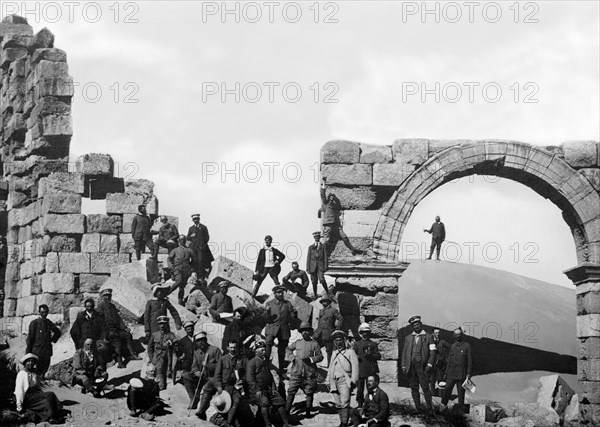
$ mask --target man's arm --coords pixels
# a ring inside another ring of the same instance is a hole
[[[289,361],[290,362],[294,359],[295,355],[294,356],[294,351],[296,348],[296,341],[292,343],[291,343],[286,347],[285,352],[285,360]]]
[[[340,329],[343,321],[343,317],[337,309],[334,309],[335,323],[335,327],[338,331]]]
[[[214,377],[215,379],[215,386],[216,386],[218,390],[222,390],[223,386],[223,380],[222,376],[223,366],[223,362],[224,358],[222,356],[217,363],[216,365]]]
[[[61,330],[52,322],[50,322],[51,326],[51,339],[53,343],[56,343],[60,337],[61,335]]]
[[[445,228],[444,224],[442,222],[441,224],[441,237],[442,241],[445,240],[446,235]]]
[[[318,344],[315,343],[314,353],[316,353],[314,355],[310,357],[311,361],[316,364],[324,360],[324,357]]]
[[[169,300],[166,300],[166,306],[169,311],[171,314],[174,320],[177,330],[181,330],[182,324],[181,319],[177,311],[170,302]]]
[[[348,351],[350,357],[351,367],[352,371],[351,380],[352,383],[357,384],[359,375],[359,366],[358,357],[356,353],[352,350]]]
[[[473,365],[471,348],[470,344],[467,343],[466,347],[467,359],[467,377],[470,378],[472,373],[472,365]]]
[[[376,360],[381,360],[382,357],[380,352],[379,351],[378,344],[376,343],[375,342],[372,346],[372,351],[370,355],[371,359]]]
[[[207,360],[206,365],[207,377],[212,377],[214,374],[216,367],[217,363],[220,361],[221,357],[221,352],[219,348],[214,347],[211,352]]]
[[[389,398],[387,394],[381,389],[379,395],[380,399],[378,405],[379,410],[377,414],[374,418],[380,423],[383,421],[388,420],[389,416]]]
[[[284,254],[282,252],[275,248],[273,248],[273,250],[275,261],[276,263],[281,264],[282,261],[286,258]]]
[[[428,338],[427,343],[429,347],[429,358],[427,362],[428,367],[433,367],[435,360],[437,352],[437,349],[435,343],[433,339],[433,336],[429,335],[428,334]]]
[[[37,323],[37,320],[35,320],[31,322],[29,326],[28,333],[26,341],[26,349],[25,354],[30,353],[32,352],[33,344],[35,341],[35,337],[37,328],[35,324]]]
[[[131,228],[131,232],[132,238],[136,239],[135,238],[135,234],[137,226],[138,219],[138,215],[135,215],[132,221]]]
[[[255,358],[248,363],[247,367],[246,376],[246,380],[248,384],[251,391],[255,392],[259,390],[259,388],[257,384],[256,373],[255,363],[256,364]]]
[[[83,375],[85,374],[85,370],[81,362],[81,351],[83,350],[79,350],[77,351],[76,351],[73,357],[73,370],[76,375]]]
[[[307,289],[309,285],[309,279],[307,274],[306,271],[303,271],[301,275],[302,283],[303,288]]]
[[[144,317],[144,321],[145,331],[146,335],[149,335],[151,331],[150,313],[151,311],[151,300],[147,301],[143,317]]]

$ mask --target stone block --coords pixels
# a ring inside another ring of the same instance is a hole
[[[10,228],[22,227],[30,224],[40,216],[41,212],[41,201],[39,202],[35,202],[25,207],[18,209],[13,209],[8,212],[8,224]]]
[[[58,253],[56,252],[50,252],[46,254],[46,264],[45,262],[46,268],[46,272],[49,273],[58,273],[60,272],[59,267],[59,260]]]
[[[138,211],[138,206],[145,203],[144,196],[138,194],[116,193],[111,193],[106,195],[106,210],[108,214],[136,214]]]
[[[360,163],[376,164],[377,163],[391,163],[393,159],[392,154],[392,150],[390,146],[364,144],[360,144]]]
[[[153,216],[159,215],[159,205],[158,198],[153,195],[148,198],[147,198],[145,203],[148,215]]]
[[[67,57],[66,52],[60,49],[54,48],[39,48],[33,51],[31,60],[31,64],[37,64],[40,60],[45,60],[53,62],[66,62]]]
[[[93,178],[89,178],[88,189],[89,196],[91,200],[102,200],[106,198],[107,194],[112,193],[122,193],[125,191],[124,178],[109,177],[107,176],[105,177]]]
[[[423,164],[427,161],[429,154],[429,140],[425,139],[399,139],[394,142],[392,147],[393,159],[394,163],[401,163],[415,165],[419,166]]]
[[[79,288],[80,292],[91,293],[95,293],[99,292],[103,284],[107,281],[110,276],[105,274],[81,274],[79,277]]]
[[[131,233],[132,231],[132,224],[133,218],[137,215],[135,214],[123,214],[122,217],[122,232],[125,233]]]
[[[125,181],[125,193],[135,195],[140,195],[147,199],[153,196],[154,182],[146,179],[131,179]]]
[[[591,337],[600,337],[600,314],[588,314],[586,315],[578,315],[576,320],[577,326],[577,334],[578,338]]]
[[[76,163],[76,171],[87,176],[112,176],[114,171],[114,161],[110,155],[104,154],[90,153],[78,157]]]
[[[60,328],[64,322],[64,315],[61,313],[56,313],[52,314],[48,314],[47,319],[53,323]],[[34,320],[38,318],[38,315],[33,315],[29,316],[24,316],[22,326],[22,331],[23,335],[28,335],[30,323]]]
[[[56,78],[52,77],[43,78],[37,82],[34,88],[34,99],[39,100],[49,96],[65,98],[72,97],[74,94],[74,88],[73,79],[69,76]]]
[[[579,425],[578,414],[579,416],[579,406],[578,395],[573,395],[569,404],[565,410],[563,414],[563,426],[572,427]],[[600,396],[600,389],[598,393]]]
[[[42,291],[45,293],[56,294],[69,293],[73,293],[75,290],[75,286],[74,275],[71,273],[64,273],[43,273],[41,281]],[[60,262],[60,256],[59,258],[59,264]]]
[[[68,234],[81,234],[85,233],[85,215],[81,214],[46,214],[41,218],[42,224],[42,228],[45,233]]]
[[[5,317],[0,318],[0,333],[8,337],[15,338],[20,336],[22,328],[22,317],[15,317],[16,307],[16,300],[4,300],[4,313]],[[10,315],[6,314],[10,312]]]
[[[110,273],[112,269],[122,264],[130,263],[130,258],[129,254],[119,254],[97,253],[90,253],[91,261],[91,266],[90,273],[98,273],[103,274]]]
[[[48,176],[40,179],[38,189],[38,197],[42,198],[47,194],[61,192],[83,194],[85,189],[84,182],[84,175],[76,173],[54,172]]]
[[[148,259],[144,259],[139,261],[135,261],[117,266],[111,270],[111,276],[118,277],[123,277],[127,279],[141,277],[150,283],[154,283],[158,282],[158,262]]]
[[[581,168],[578,172],[583,175],[597,192],[600,192],[600,168]]]
[[[543,407],[536,403],[523,402],[519,402],[510,407],[507,412],[507,416],[519,418],[520,422],[519,426],[529,426],[533,427],[538,426],[552,426],[560,424],[560,416],[552,409]],[[510,418],[506,418],[499,421],[496,425],[501,426],[508,426],[510,422]]]
[[[43,293],[36,296],[36,309],[42,304],[48,305],[50,314],[55,314],[65,313],[71,306],[78,306],[82,305],[83,299],[83,294],[77,294],[71,293],[67,294],[59,293],[55,294],[51,293]]]
[[[379,351],[382,356],[382,360],[396,360],[399,358],[398,353],[398,344],[396,340],[373,338],[373,341],[377,342]]]
[[[33,69],[33,78],[35,82],[37,82],[45,78],[64,78],[68,77],[68,64],[64,62],[55,62],[46,60],[42,60],[37,63]]]
[[[48,240],[44,238],[46,253],[47,251],[60,252],[78,252],[78,247],[77,240],[75,237],[64,235],[57,235],[52,237]],[[68,215],[55,215],[63,217]],[[80,216],[83,217],[83,215]]]
[[[118,235],[104,234],[100,234],[100,253],[118,253],[118,246],[119,240]]]
[[[600,313],[600,292],[589,292],[584,294],[578,294],[576,298],[577,304],[577,315],[596,314]]]
[[[19,298],[31,296],[32,295],[31,290],[32,278],[27,278],[29,279],[23,279],[21,283],[20,290],[19,288],[20,292]]]
[[[324,144],[321,149],[321,163],[326,164],[330,163],[349,164],[358,163],[360,159],[360,144],[355,142],[340,140],[333,140]]]
[[[578,358],[590,358],[594,355],[600,355],[600,337],[588,337],[586,338],[578,338]]]
[[[398,280],[394,277],[336,277],[335,282],[335,287],[338,292],[347,292],[372,296],[379,292],[395,294],[398,292]],[[393,298],[397,298],[395,295]]]
[[[380,370],[379,374],[381,383],[391,383],[398,384],[398,362],[395,360],[390,360],[388,361],[382,360],[377,362]]]
[[[81,195],[68,193],[52,193],[47,195],[43,198],[42,205],[42,214],[54,213],[57,214],[81,214]]]
[[[561,145],[565,160],[572,168],[581,168],[598,166],[597,160],[598,158],[597,145],[597,141],[567,141]]]
[[[58,253],[59,263],[59,269],[61,273],[90,273],[90,254],[86,253],[73,253],[67,252],[65,253]]]
[[[122,223],[122,219],[120,215],[111,215],[95,214],[91,214],[87,216],[87,232],[90,233],[117,234],[121,233]]]
[[[344,232],[350,237],[373,237],[378,223],[381,216],[381,210],[347,210],[342,213],[341,220]]]
[[[100,233],[87,233],[82,236],[81,243],[81,252],[88,253],[95,253],[100,252]]]
[[[73,135],[73,130],[72,119],[71,115],[49,115],[43,117],[41,121],[42,131],[42,136],[47,137],[69,136]]]
[[[356,185],[372,185],[372,165],[368,164],[354,164],[350,165],[340,164],[323,164],[321,167],[321,175],[327,179],[327,184]]]
[[[590,403],[595,404],[600,404],[600,381],[595,380],[593,381],[580,381],[579,383],[581,387],[581,391],[580,396],[582,400],[585,399]]]
[[[555,410],[559,416],[563,414],[575,393],[571,387],[566,382],[563,378],[558,375],[551,375],[540,377],[540,388],[537,395],[537,403],[541,406]]]
[[[412,174],[415,169],[415,165],[402,163],[395,163],[391,164],[377,164],[373,165],[373,185],[386,186],[399,186]]]
[[[600,358],[595,358],[586,360],[580,359],[577,360],[577,367],[578,377],[580,381],[597,381],[600,376]]]
[[[365,186],[351,187],[353,188],[332,186],[328,185],[326,190],[327,194],[332,193],[338,198],[343,209],[368,209],[375,204],[377,197],[377,193],[374,188]]]
[[[120,234],[119,237],[119,253],[128,254],[133,254],[135,253],[135,249],[133,237],[129,234]]]
[[[16,316],[21,317],[28,315],[32,315],[36,313],[37,306],[36,305],[36,296],[29,296],[21,298],[17,301],[16,310]]]
[[[396,316],[392,317],[382,316],[378,316],[374,317],[366,317],[365,320],[371,327],[372,335],[375,337],[382,337],[393,338],[397,337],[398,323],[398,319]]]
[[[13,48],[6,48],[0,52],[0,68],[5,69],[9,67],[12,62],[18,60],[22,58],[26,58],[28,52],[26,48],[20,47],[15,47]]]
[[[234,285],[250,293],[253,291],[253,271],[247,267],[240,264],[223,256],[218,256],[213,263],[211,271],[207,280],[209,287],[216,290],[218,287],[218,283],[222,280],[226,280],[230,282]]]
[[[70,307],[68,312],[70,325],[73,325],[76,320],[79,313],[85,311],[85,307]]]
[[[482,425],[486,423],[495,423],[502,419],[507,417],[505,410],[499,406],[487,404],[471,404],[470,408],[470,416],[473,421]]]

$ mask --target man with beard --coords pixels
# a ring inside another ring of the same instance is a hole
[[[359,407],[362,407],[365,400],[364,388],[368,377],[379,372],[378,363],[376,362],[382,358],[378,348],[378,344],[370,339],[371,331],[370,327],[368,323],[364,323],[359,326],[358,331],[361,338],[354,345],[354,349],[357,354],[359,362],[359,377],[357,387],[357,394],[356,399]]]
[[[93,299],[89,298],[84,301],[85,310],[79,313],[70,331],[76,350],[80,349],[87,338],[92,338],[96,347],[101,365],[105,368],[106,362],[110,359],[109,355],[110,349],[107,339],[107,330],[105,327],[105,320],[102,314],[95,310],[95,303]]]
[[[265,330],[267,349],[267,357],[270,357],[275,338],[278,340],[277,349],[278,347],[278,366],[280,374],[283,374],[285,367],[285,350],[288,345],[291,332],[291,327],[290,325],[294,318],[297,318],[297,312],[290,302],[284,299],[284,293],[285,289],[281,286],[276,286],[273,290],[275,298],[266,304],[266,317],[267,323]]]
[[[293,292],[297,294],[301,297],[306,297],[309,280],[306,271],[300,270],[298,262],[294,261],[292,264],[292,270],[284,277],[282,282],[284,287]]]
[[[422,330],[421,316],[413,316],[407,321],[413,326],[413,333],[406,337],[404,342],[401,359],[401,370],[404,375],[408,375],[409,379],[412,397],[417,411],[421,412],[422,409],[420,400],[419,385],[423,392],[429,414],[433,413],[432,398],[427,377],[427,373],[431,371],[435,360],[436,348],[432,335]]]
[[[237,348],[240,353],[249,357],[251,350],[245,346],[246,339],[254,335],[254,333],[248,326],[244,324],[244,319],[246,315],[247,311],[245,307],[239,307],[233,311],[233,317],[232,322],[225,326],[222,343],[222,351],[228,352],[229,342],[234,340],[238,343]]]
[[[200,214],[192,214],[193,225],[189,229],[187,235],[187,239],[190,243],[190,248],[196,255],[195,259],[196,263],[192,270],[196,273],[199,279],[204,280],[207,276],[207,270],[210,270],[211,264],[214,260],[213,256],[208,245],[210,238],[208,229],[205,225],[200,223]]]
[[[247,397],[247,394],[245,378],[248,360],[244,355],[238,352],[238,344],[236,340],[231,340],[228,344],[228,349],[226,354],[219,359],[215,370],[214,383],[216,387],[218,396],[224,391],[231,395],[232,404],[227,414],[227,423],[233,427],[236,418],[244,423],[244,415],[248,415],[248,409],[246,404],[240,406]],[[236,417],[238,411],[240,416]]]
[[[223,280],[219,283],[219,292],[218,292],[212,296],[209,308],[209,312],[211,315],[214,321],[218,322],[221,318],[221,313],[233,313],[233,305],[232,298],[227,295],[229,285],[229,281]]]
[[[200,405],[198,410],[196,416],[202,420],[206,420],[206,411],[209,407],[211,398],[216,393],[213,380],[217,364],[222,356],[221,352],[218,348],[208,344],[206,332],[198,332],[195,336],[197,346],[192,365],[192,371],[193,385],[196,391],[202,390]],[[198,395],[195,391],[196,399]]]
[[[100,392],[103,388],[108,378],[108,374],[103,368],[100,362],[94,346],[94,342],[92,338],[88,338],[84,342],[83,348],[77,350],[73,357],[73,383],[84,386],[82,392],[86,391],[90,393],[96,398],[100,398]]]
[[[185,378],[190,379],[191,375],[193,358],[195,350],[194,339],[194,331],[195,323],[191,321],[186,321],[183,326],[186,335],[178,340],[176,348],[177,363],[175,371],[175,378],[180,371],[181,378],[190,400],[190,403],[187,409],[195,409],[198,402],[194,402],[194,396],[195,390],[189,381],[185,381]],[[176,377],[173,383],[178,379]]]
[[[472,368],[472,354],[470,344],[463,341],[463,333],[462,328],[458,327],[454,331],[455,342],[450,347],[445,375],[446,379],[446,383],[441,404],[443,409],[445,409],[450,397],[452,390],[456,384],[458,392],[458,409],[462,411],[464,407],[465,394],[465,390],[462,386],[465,380],[471,378]]]
[[[249,387],[250,393],[257,405],[259,406],[265,427],[272,427],[270,416],[270,411],[271,407],[275,407],[283,422],[284,427],[289,427],[287,413],[285,409],[286,402],[277,390],[271,370],[273,367],[266,356],[266,345],[263,341],[256,344],[256,356],[248,363],[246,379]]]
[[[440,338],[440,329],[433,329],[433,336],[437,351],[434,365],[429,375],[430,387],[432,396],[437,396],[440,394],[439,390],[436,386],[439,382],[443,380],[445,373],[447,356],[450,346],[446,341]]]
[[[51,357],[53,353],[52,343],[56,343],[61,335],[60,329],[52,322],[47,318],[49,310],[47,304],[41,304],[38,309],[39,317],[30,323],[26,342],[27,344],[25,353],[31,353],[36,355],[39,359],[37,363],[37,367],[40,378],[43,378],[50,365]]]
[[[321,298],[320,302],[323,306],[318,315],[318,325],[315,334],[315,338],[321,347],[325,347],[328,359],[327,358],[328,367],[330,363],[333,347],[332,335],[333,331],[341,328],[343,318],[337,309],[331,306],[332,301],[328,294],[326,294]]]
[[[350,414],[350,401],[352,392],[354,389],[358,380],[359,368],[358,358],[354,350],[346,348],[346,335],[343,331],[335,330],[332,335],[333,341],[335,348],[329,368],[326,382],[330,391],[334,398],[340,420],[340,426],[345,427],[348,425]]]
[[[192,267],[196,261],[196,253],[186,246],[186,237],[182,234],[178,239],[178,246],[171,251],[168,256],[169,265],[171,265],[173,282],[169,292],[173,292],[175,289],[179,289],[178,294],[178,301],[180,305],[183,305],[185,287],[192,272]]]
[[[121,317],[117,308],[112,302],[112,289],[109,288],[102,290],[101,295],[103,299],[98,305],[97,309],[104,317],[105,322],[104,326],[107,331],[107,337],[112,348],[116,354],[117,358],[118,368],[125,368],[123,360],[123,345],[126,345],[130,355],[129,360],[142,360],[138,356],[133,344],[133,339],[129,329],[125,324]]]
[[[276,286],[280,285],[278,276],[281,270],[281,262],[285,259],[285,255],[277,249],[272,246],[272,236],[268,235],[264,238],[265,245],[259,251],[256,263],[255,270],[256,283],[253,292],[253,297],[257,296],[260,286],[268,275],[270,276]]]
[[[367,381],[367,395],[364,404],[352,411],[352,420],[354,427],[358,427],[362,422],[370,427],[387,427],[390,425],[389,420],[389,399],[387,394],[379,388],[380,379],[377,373],[368,376]]]
[[[291,364],[289,370],[289,377],[290,377],[286,403],[286,410],[289,415],[291,411],[296,392],[302,387],[306,397],[305,415],[308,419],[312,407],[314,394],[317,387],[317,368],[316,364],[323,360],[323,358],[320,347],[316,341],[312,338],[313,329],[308,322],[303,322],[300,326],[298,330],[302,335],[302,339],[298,340],[287,347],[286,352],[287,357]]]
[[[423,231],[428,233],[432,235],[432,240],[430,248],[430,253],[427,259],[431,260],[434,249],[436,249],[436,260],[439,261],[440,259],[440,254],[441,246],[446,237],[445,228],[444,224],[440,221],[440,217],[436,215],[435,221],[432,225],[429,230],[425,229]]]

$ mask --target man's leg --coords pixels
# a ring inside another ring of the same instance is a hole
[[[204,385],[202,389],[202,393],[199,408],[197,414],[200,419],[206,420],[206,410],[209,408],[211,399],[216,394],[216,389],[211,381],[209,379]]]
[[[438,240],[436,242],[436,256],[437,260],[440,260],[440,254],[442,241]]]
[[[447,379],[445,389],[443,390],[441,404],[444,406],[446,406],[450,400],[451,394],[455,384],[457,383],[456,380],[451,379]]]
[[[274,268],[267,268],[269,276],[270,276],[276,286],[280,285],[280,281],[279,280],[277,272],[276,274]]]
[[[354,408],[353,410],[352,408],[350,415],[351,421],[354,427],[358,427],[363,421],[362,417],[361,417],[359,412],[359,408]]]
[[[51,359],[51,356],[45,355],[39,355],[39,359],[37,365],[38,372],[41,378],[43,378],[49,368]]]
[[[195,394],[196,388],[198,384],[198,378],[189,371],[184,371],[182,374],[183,384],[185,388],[189,398],[190,403],[187,409],[196,409],[199,400],[199,396]]]
[[[227,390],[231,396],[232,402],[230,409],[227,414],[227,422],[231,425],[233,425],[238,407],[240,406],[241,396],[239,391],[233,387],[227,387]]]
[[[343,425],[348,425],[350,413],[350,404],[351,394],[350,387],[345,378],[337,379],[336,382],[340,396],[340,409],[341,407],[340,420]]]
[[[158,256],[159,251],[160,247],[162,247],[167,248],[166,241],[163,239],[158,239],[154,244],[152,255],[155,258],[159,257]]]
[[[145,241],[145,245],[149,250],[150,255],[151,253],[151,259],[157,259],[157,254],[156,256],[155,253],[156,250],[156,254],[158,253],[158,249],[157,248],[155,249],[155,246],[153,241],[152,239],[146,242]]]
[[[166,389],[167,364],[167,356],[166,354],[158,358],[156,365],[156,375],[155,380],[158,384],[161,391]]]
[[[277,347],[278,351],[278,367],[281,373],[282,374],[283,374],[287,364],[285,360],[285,352],[287,347],[289,343],[289,339],[284,340],[279,337],[278,338],[278,343]],[[280,335],[280,333],[277,334]],[[281,327],[280,330],[281,332]]]
[[[326,280],[324,274],[324,270],[323,270],[320,268],[318,268],[318,275],[319,281],[323,288],[325,292],[325,294],[328,294],[328,288]]]
[[[295,395],[299,389],[301,384],[301,376],[296,374],[295,374],[290,377],[289,384],[286,401],[286,410],[289,414],[292,408]]]
[[[260,287],[263,281],[264,281],[268,274],[268,272],[265,268],[261,273],[260,271],[252,295],[253,297],[257,295]]]
[[[128,351],[130,354],[129,360],[141,360],[141,359],[137,354],[136,350],[133,343],[133,338],[131,334],[129,332],[121,330],[119,333],[120,339],[121,337],[121,342],[126,344]]]
[[[423,368],[423,364],[419,364],[420,368],[417,371],[418,380],[424,395],[425,400],[428,411],[432,411],[433,409],[431,392],[430,392],[428,380],[427,376]]]
[[[333,343],[330,337],[325,342],[325,346],[327,357],[327,366],[328,368],[331,361],[333,350]]]
[[[143,253],[145,245],[145,242],[144,242],[140,240],[134,240],[134,246],[135,250],[136,258],[138,261],[141,259],[141,253]]]
[[[429,257],[426,259],[431,260],[435,246],[435,241],[432,237],[432,241],[430,246],[430,250]]]
[[[409,385],[411,390],[411,394],[413,399],[416,410],[420,412],[421,410],[421,405],[419,389],[419,382],[418,380],[416,362],[413,361],[410,368],[409,377]]]
[[[363,406],[364,401],[365,387],[366,378],[362,377],[359,377],[358,380],[357,385],[357,389],[356,400],[359,408]]]
[[[464,411],[465,396],[465,392],[466,390],[462,387],[462,383],[464,382],[466,378],[464,379],[458,380],[457,384],[458,396],[458,408],[462,411]]]
[[[437,368],[435,367],[429,372],[428,376],[430,392],[431,392],[432,396],[438,396],[438,391],[435,386],[436,382],[437,372]]]
[[[312,284],[313,293],[315,301],[318,297],[317,288],[318,282],[318,278],[317,269],[314,273],[310,273],[310,277]]]
[[[80,385],[83,386],[84,390],[90,393],[94,393],[94,391],[95,391],[93,382],[89,376],[87,375],[75,375],[75,383]]]
[[[286,401],[281,395],[269,392],[269,397],[272,405],[275,407],[283,422],[283,426],[285,427],[289,426],[288,421],[288,414],[285,407],[286,405]]]
[[[317,389],[317,373],[315,372],[310,374],[306,380],[304,390],[306,398],[305,413],[308,418],[313,405],[314,394]]]

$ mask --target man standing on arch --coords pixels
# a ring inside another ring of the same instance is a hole
[[[434,249],[436,249],[436,258],[438,262],[440,259],[440,255],[441,245],[445,238],[445,228],[444,224],[440,221],[440,217],[436,215],[434,222],[429,230],[425,229],[423,231],[432,234],[432,239],[429,257],[426,259],[431,260]]]

